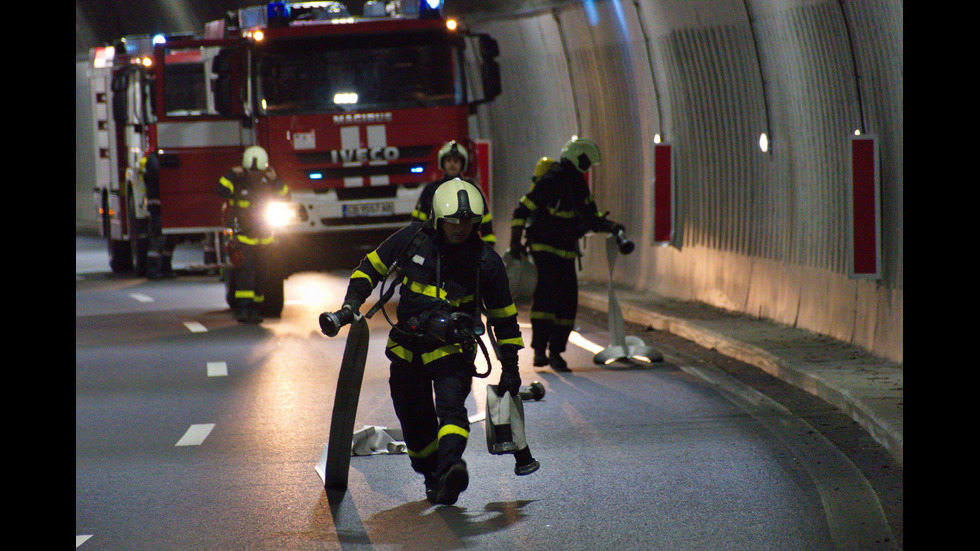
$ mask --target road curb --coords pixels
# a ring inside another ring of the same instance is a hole
[[[870,435],[888,451],[899,465],[903,465],[903,439],[901,429],[878,413],[872,405],[875,396],[861,397],[859,389],[846,388],[842,383],[822,376],[824,370],[809,369],[787,360],[757,346],[738,340],[701,326],[688,320],[660,313],[617,299],[625,321],[667,332],[761,369],[767,373],[818,397],[842,411],[868,431]],[[579,306],[602,312],[608,312],[608,295],[596,292],[579,290]]]

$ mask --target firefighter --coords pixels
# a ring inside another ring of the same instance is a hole
[[[162,235],[161,207],[159,183],[159,163],[157,154],[153,153],[142,158],[140,162],[140,170],[145,185],[147,210],[149,214],[149,227],[146,274],[148,279],[158,279],[173,278],[177,276],[172,268],[172,257],[177,243],[174,235]]]
[[[245,150],[241,166],[234,167],[219,179],[218,194],[227,200],[230,211],[235,243],[242,256],[242,264],[235,276],[235,292],[236,320],[245,323],[257,323],[263,321],[258,308],[265,298],[261,291],[264,272],[267,268],[268,252],[274,241],[273,229],[264,220],[265,208],[272,200],[289,200],[290,190],[277,176],[274,168],[269,165],[267,152],[261,146],[251,146]]]
[[[424,222],[431,216],[432,198],[439,185],[455,178],[464,179],[460,176],[466,169],[469,163],[469,155],[465,147],[457,141],[453,140],[446,143],[439,149],[437,160],[438,166],[443,173],[443,177],[426,184],[422,191],[412,214],[412,219]],[[492,227],[492,216],[488,209],[480,223],[479,228],[481,239],[491,244],[497,243]]]
[[[468,485],[469,477],[462,455],[468,441],[469,423],[465,402],[477,371],[476,359],[482,326],[480,312],[484,307],[497,339],[497,356],[503,368],[498,382],[515,396],[519,391],[518,350],[524,347],[502,259],[487,242],[482,241],[475,229],[487,211],[479,188],[457,177],[439,186],[433,195],[432,217],[424,223],[414,222],[393,234],[363,259],[350,278],[342,310],[328,315],[353,317],[378,283],[387,279],[391,270],[400,286],[400,297],[396,309],[397,321],[391,329],[385,353],[390,362],[390,390],[394,407],[402,428],[412,468],[424,477],[426,498],[432,503],[451,505]],[[486,361],[490,355],[483,349]]]
[[[533,366],[550,366],[556,371],[568,371],[567,363],[562,357],[576,316],[578,295],[575,261],[579,257],[578,240],[589,231],[618,232],[623,227],[599,214],[584,176],[589,167],[600,162],[599,148],[589,139],[574,137],[563,146],[558,162],[544,157],[538,161],[530,190],[522,197],[512,216],[510,254],[519,260],[529,247],[538,275],[530,311],[532,331]],[[521,242],[526,227],[527,245]]]

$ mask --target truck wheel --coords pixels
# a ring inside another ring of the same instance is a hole
[[[129,242],[121,240],[115,240],[110,237],[107,238],[108,244],[109,261],[110,267],[113,272],[129,272],[133,270],[132,253]]]
[[[124,240],[116,240],[112,238],[110,226],[108,199],[103,198],[103,235],[106,237],[110,269],[114,272],[126,272],[131,271],[133,267],[132,258],[132,252],[129,243]]]

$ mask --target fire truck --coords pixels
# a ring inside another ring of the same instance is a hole
[[[423,184],[440,176],[436,151],[449,140],[461,141],[471,154],[465,176],[477,182],[489,201],[491,190],[489,141],[471,139],[468,120],[479,104],[491,101],[501,92],[496,42],[486,34],[472,33],[428,0],[395,2],[366,1],[361,16],[352,16],[340,2],[280,2],[240,9],[206,25],[204,35],[131,36],[90,52],[96,170],[94,200],[101,232],[107,241],[111,269],[144,275],[154,239],[205,239],[206,262],[227,263],[222,246],[228,230],[216,190],[219,177],[241,162],[243,149],[255,143],[265,148],[272,166],[292,192],[285,219],[278,222],[274,269],[266,293],[265,315],[278,315],[282,307],[282,281],[294,272],[335,267],[365,253],[409,220]],[[224,270],[231,297],[234,271]]]

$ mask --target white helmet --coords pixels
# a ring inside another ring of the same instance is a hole
[[[476,186],[459,178],[455,178],[438,186],[434,194],[432,207],[433,211],[433,219],[438,227],[440,220],[447,219],[456,223],[466,220],[470,220],[477,224],[481,221],[485,213],[485,205],[482,194]]]
[[[268,156],[265,150],[259,146],[250,146],[245,150],[243,155],[242,166],[244,169],[259,170],[265,170],[268,166]]]
[[[437,160],[439,168],[442,169],[444,158],[449,155],[454,155],[460,157],[462,160],[462,166],[461,171],[465,171],[468,164],[468,151],[458,142],[454,140],[448,142],[442,146],[438,153],[438,158]]]
[[[560,153],[561,158],[569,160],[579,171],[584,173],[591,165],[600,163],[600,157],[597,145],[592,141],[588,139],[573,136],[571,140],[565,144]]]

